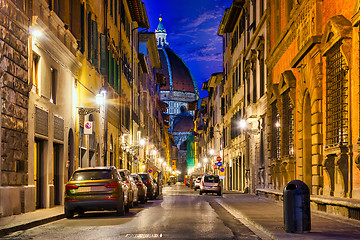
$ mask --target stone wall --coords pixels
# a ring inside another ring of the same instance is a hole
[[[0,79],[2,108],[1,119],[1,181],[1,186],[16,186],[27,185],[28,177],[28,164],[27,158],[28,152],[27,133],[29,89],[28,80],[28,29],[29,20],[25,11],[26,7],[25,5],[26,1],[19,0],[15,1],[5,0],[0,0]]]

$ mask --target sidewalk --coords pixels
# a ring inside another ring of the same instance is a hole
[[[254,195],[240,194],[236,194],[231,191],[228,195],[226,191],[222,198],[217,201],[234,216],[240,221],[251,229],[260,237],[264,239],[325,239],[360,239],[360,221],[332,216],[324,213],[311,211],[311,229],[310,233],[286,233],[284,229],[283,210],[282,202],[278,202]]]
[[[7,234],[21,230],[25,230],[31,228],[54,221],[59,219],[64,218],[64,206],[56,206],[58,207],[37,210],[33,212],[26,213],[18,215],[14,215],[0,218],[0,238]]]

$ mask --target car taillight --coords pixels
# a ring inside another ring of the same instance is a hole
[[[219,180],[218,184],[219,188],[221,186],[221,182]]]
[[[142,186],[142,184],[140,183],[135,184],[138,186]]]
[[[149,180],[148,181],[147,179],[146,184],[151,184]]]
[[[204,182],[201,182],[201,185],[204,186]]]
[[[129,181],[127,179],[126,184],[129,184]]]
[[[66,186],[66,190],[77,189],[78,189],[79,186],[75,185],[73,185],[67,184]]]
[[[118,185],[118,182],[112,182],[114,183],[109,183],[104,185],[105,187],[110,188],[114,188],[118,187],[119,183]]]
[[[79,201],[78,199],[67,199],[66,202],[70,202]]]
[[[103,199],[108,200],[120,199],[117,197],[106,197]]]

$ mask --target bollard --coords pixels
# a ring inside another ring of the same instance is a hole
[[[284,220],[285,232],[300,233],[310,232],[311,228],[310,209],[310,194],[309,189],[305,183],[299,180],[293,180],[288,183],[285,187],[283,191],[283,208]]]

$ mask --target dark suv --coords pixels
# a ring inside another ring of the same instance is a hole
[[[146,186],[147,188],[147,197],[150,199],[156,199],[157,195],[157,186],[153,179],[153,177],[148,173],[138,173],[138,174],[141,178],[143,182]]]
[[[91,168],[81,168],[76,170],[66,185],[65,189],[65,206],[64,204],[65,216],[68,218],[72,218],[75,212],[82,214],[86,211],[111,210],[116,210],[118,215],[124,215],[125,211],[125,207],[127,204],[127,199],[124,195],[124,187],[116,168],[112,167],[93,167]]]

